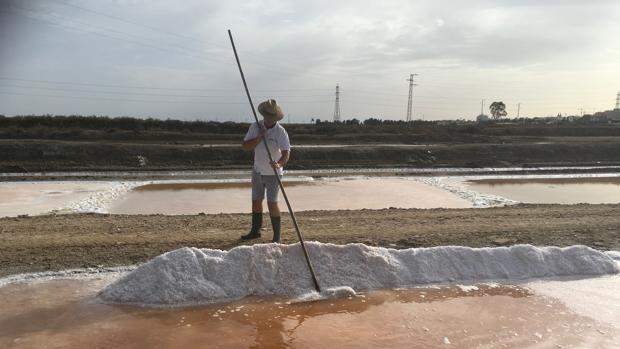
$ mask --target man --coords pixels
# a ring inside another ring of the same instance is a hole
[[[245,137],[242,147],[246,151],[254,150],[254,163],[252,173],[252,225],[249,233],[241,237],[244,241],[261,237],[260,230],[262,226],[263,200],[267,192],[267,202],[273,230],[273,243],[280,243],[281,218],[278,204],[279,184],[273,169],[281,177],[283,173],[283,168],[289,159],[290,149],[289,137],[285,129],[277,122],[285,116],[275,100],[271,99],[258,104],[258,111],[263,117],[262,122],[252,124]],[[270,161],[264,142],[266,142],[273,161]]]

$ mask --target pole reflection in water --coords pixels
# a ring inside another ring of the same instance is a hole
[[[228,303],[176,309],[155,309],[100,304],[95,301],[95,293],[110,280],[104,279],[85,280],[59,280],[43,282],[11,284],[0,288],[3,305],[0,315],[0,347],[27,348],[52,347],[82,348],[87,347],[176,348],[180,347],[239,348],[281,348],[314,347],[363,348],[383,347],[408,348],[415,346],[429,348],[445,347],[447,341],[455,347],[496,347],[501,344],[522,348],[541,346],[612,347],[620,342],[620,333],[612,327],[573,313],[555,299],[535,295],[522,287],[482,285],[467,287],[446,287],[375,291],[356,297],[299,303],[284,299],[251,297]]]

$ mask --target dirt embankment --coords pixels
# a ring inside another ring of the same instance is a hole
[[[293,148],[289,169],[312,169],[338,167],[482,167],[543,166],[573,166],[620,165],[620,139],[606,139],[588,142],[573,141],[542,143],[444,144],[422,145],[416,147],[371,145],[300,148]],[[198,144],[150,144],[91,142],[75,142],[40,140],[1,140],[0,145],[0,172],[66,171],[147,170],[175,170],[230,169],[247,168],[252,160],[252,152],[245,152],[239,146],[211,147]]]
[[[499,123],[417,122],[375,121],[362,124],[347,123],[285,124],[294,145],[323,145],[319,147],[294,148],[289,169],[311,169],[337,167],[469,167],[612,165],[620,164],[620,125],[562,122],[551,126],[531,119],[526,124],[507,121]],[[250,163],[253,155],[240,149],[240,144],[249,124],[212,122],[121,118],[42,116],[32,117],[0,118],[0,172],[143,170],[193,170],[246,168]]]
[[[358,242],[370,245],[398,248],[456,245],[478,247],[523,244],[564,246],[581,244],[600,249],[620,249],[620,205],[519,205],[507,207],[480,209],[461,209],[407,210],[402,209],[299,212],[297,216],[305,239],[341,244]],[[75,214],[0,219],[0,277],[16,273],[98,266],[114,266],[141,263],[164,252],[184,246],[229,249],[242,244],[238,237],[248,229],[249,215],[241,214],[197,215],[188,216]],[[283,219],[283,243],[293,243],[297,241],[290,219],[286,214]],[[255,242],[269,242],[272,229],[267,225],[263,231],[263,239]]]

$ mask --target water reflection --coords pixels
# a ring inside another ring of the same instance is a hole
[[[486,194],[496,195],[525,203],[560,204],[576,204],[580,203],[599,204],[620,203],[620,177],[589,177],[585,178],[529,178],[507,179],[492,179],[474,180],[467,182],[469,189]]]
[[[111,306],[93,302],[94,295],[106,282],[102,280],[65,280],[33,284],[16,284],[0,288],[0,295],[5,305],[0,313],[0,346],[17,348],[58,347],[78,348],[87,347],[176,348],[180,347],[263,348],[329,347],[347,348],[382,347],[409,348],[413,345],[428,348],[444,347],[445,338],[456,347],[496,347],[500,344],[521,347],[592,344],[603,348],[620,338],[617,331],[570,313],[562,304],[533,295],[526,289],[515,286],[494,287],[485,285],[464,288],[450,287],[376,291],[356,297],[299,303],[284,299],[251,297],[230,303],[178,309],[151,309],[128,306]]]
[[[472,206],[470,202],[447,191],[418,182],[402,178],[358,178],[349,179],[307,182],[286,182],[287,194],[291,201],[295,203],[295,211],[316,210],[364,209],[379,209],[392,207],[403,208],[468,208]],[[249,211],[250,197],[249,183],[158,183],[140,187],[126,194],[111,205],[109,212],[119,214],[196,214],[201,212],[208,213],[243,213]]]

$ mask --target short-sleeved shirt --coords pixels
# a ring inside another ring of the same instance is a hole
[[[272,157],[273,161],[278,161],[282,155],[282,151],[290,151],[290,144],[288,135],[284,127],[277,123],[272,128],[268,128],[264,137],[254,150],[254,170],[262,175],[274,175],[274,171],[269,162],[269,158],[263,142],[266,140],[270,152]],[[263,127],[263,121],[260,121],[260,126],[256,122],[251,125],[244,139],[244,141],[250,140],[256,138],[259,134],[260,127]],[[283,175],[283,168],[278,169],[280,175]]]

